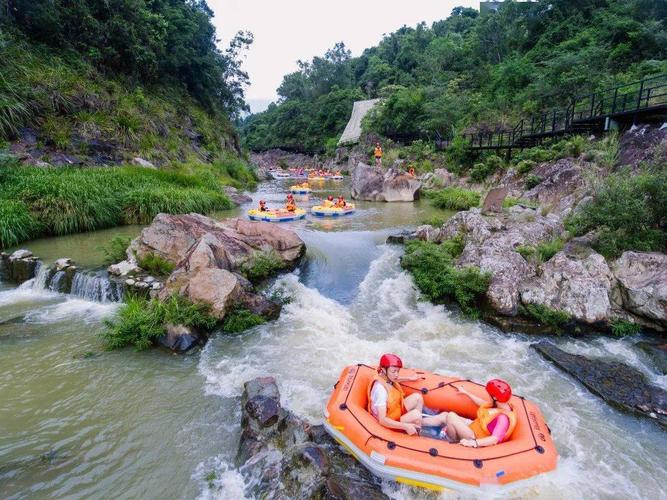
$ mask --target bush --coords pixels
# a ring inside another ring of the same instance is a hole
[[[115,318],[105,321],[105,328],[100,335],[106,345],[107,349],[115,349],[132,345],[138,350],[146,349],[155,343],[158,338],[166,332],[165,324],[170,323],[210,330],[216,325],[217,321],[211,316],[208,306],[201,304],[194,304],[179,296],[173,296],[163,302],[156,299],[148,300],[137,297],[129,297],[119,310]]]
[[[23,202],[3,199],[0,199],[0,248],[5,248],[16,245],[23,241],[34,238],[39,234],[40,226]]]
[[[621,337],[638,334],[641,330],[641,326],[635,323],[630,322],[625,320],[615,320],[610,323],[612,333],[614,336]]]
[[[174,270],[175,266],[173,263],[168,261],[157,254],[151,253],[137,259],[138,266],[151,274],[158,276],[167,276]]]
[[[109,264],[117,263],[126,259],[127,255],[126,251],[132,239],[131,237],[116,236],[111,239],[108,246],[100,247],[105,256],[105,262]]]
[[[535,320],[541,324],[553,327],[559,334],[562,330],[562,327],[570,321],[571,319],[570,315],[564,311],[556,310],[540,304],[525,304],[520,306],[519,311],[522,314]]]
[[[255,326],[265,323],[265,319],[260,316],[251,312],[244,308],[234,308],[225,315],[222,330],[227,333],[239,333]]]
[[[504,168],[504,161],[499,157],[495,155],[491,155],[482,162],[474,165],[470,172],[470,176],[473,181],[480,183],[490,175],[503,168]]]
[[[519,175],[523,175],[533,170],[533,169],[536,165],[536,162],[531,160],[522,160],[517,164],[516,168]]]
[[[528,261],[532,259],[536,256],[536,248],[532,246],[528,245],[520,245],[515,249],[517,253],[519,253],[524,259]]]
[[[575,237],[594,230],[599,232],[594,248],[604,256],[610,258],[618,257],[624,250],[653,251],[664,250],[667,240],[665,230],[667,223],[667,173],[663,171],[659,173],[632,175],[622,173],[610,175],[595,188],[592,201],[586,204],[576,213],[566,220],[566,227]]]
[[[529,190],[540,184],[543,180],[542,178],[536,175],[530,175],[526,178],[525,183],[525,188]]]
[[[539,243],[536,250],[540,261],[545,262],[549,260],[557,253],[562,250],[565,242],[561,238],[556,238],[548,242]]]
[[[285,268],[285,263],[272,253],[256,252],[250,262],[242,267],[241,271],[251,282],[259,282],[269,277],[279,271]]]
[[[431,203],[438,208],[452,210],[466,210],[472,207],[476,207],[479,205],[481,197],[479,193],[461,188],[455,187],[449,187],[441,190],[430,192],[427,196],[431,199]]]
[[[433,243],[417,241],[409,241],[406,245],[406,251],[401,261],[401,266],[411,273],[419,290],[431,301],[437,303],[442,302],[447,299],[453,299],[459,304],[463,313],[474,318],[480,314],[474,306],[482,299],[489,285],[490,277],[488,273],[483,273],[477,268],[472,266],[459,269],[454,264],[454,254],[461,246],[457,243],[446,245],[438,245]]]

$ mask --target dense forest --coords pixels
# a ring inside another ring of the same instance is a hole
[[[349,116],[353,101],[365,98],[384,97],[383,105],[367,120],[366,129],[404,143],[420,138],[433,138],[435,131],[447,136],[471,127],[496,128],[511,124],[520,116],[565,103],[574,95],[634,81],[642,77],[667,72],[667,2],[652,0],[540,0],[536,2],[505,2],[497,12],[481,15],[475,9],[456,7],[448,18],[434,23],[430,28],[423,23],[414,28],[404,27],[388,35],[376,46],[353,58],[342,43],[309,62],[299,61],[299,71],[285,76],[278,90],[279,100],[264,112],[249,116],[242,125],[245,144],[253,151],[276,147],[307,152],[332,150]]]

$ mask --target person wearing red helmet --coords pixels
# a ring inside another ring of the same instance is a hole
[[[260,212],[264,212],[268,211],[268,209],[266,205],[266,201],[264,200],[260,200],[259,203],[259,210]]]
[[[486,390],[491,398],[492,402],[474,395],[461,386],[456,387],[460,393],[470,398],[478,407],[476,420],[470,422],[451,411],[447,416],[447,424],[446,431],[450,440],[468,447],[480,447],[491,446],[508,440],[516,425],[516,416],[512,407],[509,403],[512,396],[512,390],[508,383],[498,378],[487,381]]]
[[[326,200],[325,199],[322,205],[323,206],[327,208],[330,208],[334,206],[334,199],[332,195],[329,195]]]
[[[297,207],[293,196],[291,193],[287,195],[286,205],[285,208],[288,212],[292,212],[296,211]]]
[[[420,379],[416,375],[409,377],[399,377],[400,370],[403,366],[401,358],[394,354],[385,354],[381,357],[377,374],[368,386],[368,410],[378,421],[382,425],[391,429],[402,430],[411,435],[419,433],[422,423],[423,396],[419,393],[414,393],[408,396],[405,395],[400,385],[401,381],[414,381]]]

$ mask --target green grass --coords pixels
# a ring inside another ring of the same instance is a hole
[[[511,208],[512,206],[521,205],[527,207],[533,208],[537,208],[539,206],[536,202],[520,198],[516,198],[508,196],[503,202],[503,208]]]
[[[529,190],[535,187],[540,184],[543,180],[541,177],[533,174],[526,176],[525,184],[525,188]]]
[[[489,285],[490,277],[489,273],[483,273],[477,268],[472,266],[459,269],[455,265],[454,260],[462,247],[460,242],[438,245],[434,243],[415,241],[409,241],[406,245],[405,254],[401,260],[401,265],[411,273],[416,284],[422,294],[432,302],[440,303],[446,300],[453,300],[457,302],[465,314],[471,317],[479,317],[479,312],[476,307],[477,303],[481,301]]]
[[[98,167],[82,168],[67,167],[53,168],[19,167],[9,160],[0,160],[0,218],[3,222],[0,247],[5,247],[42,235],[60,235],[94,230],[125,224],[147,224],[160,212],[175,213],[204,213],[232,208],[232,203],[222,191],[223,186],[219,174],[211,168],[200,164],[190,173],[173,165],[169,170],[155,170],[129,166],[113,168]]]
[[[174,270],[175,264],[168,261],[156,254],[149,254],[137,259],[138,266],[151,274],[158,276],[167,276]]]
[[[630,322],[625,320],[613,320],[610,325],[613,336],[622,337],[636,334],[641,331],[641,326],[635,323]]]
[[[516,167],[518,174],[523,175],[527,173],[531,172],[536,165],[536,162],[531,160],[521,160],[521,161],[517,163]]]
[[[234,308],[225,315],[222,328],[225,333],[239,333],[258,325],[265,323],[265,319],[258,315],[244,308]]]
[[[562,331],[562,327],[572,320],[570,316],[566,311],[556,310],[540,304],[524,304],[519,306],[519,312],[525,316],[533,319],[543,325],[551,326],[556,332],[561,333]]]
[[[166,333],[165,325],[169,323],[195,327],[205,330],[211,330],[218,322],[210,315],[208,306],[191,303],[180,297],[175,296],[163,301],[156,299],[148,300],[136,297],[129,297],[119,310],[116,316],[112,319],[105,321],[105,328],[100,335],[107,349],[114,349],[133,346],[138,350],[143,350],[153,345],[160,336]]]
[[[427,196],[435,207],[443,209],[454,210],[466,210],[472,207],[478,207],[481,197],[479,193],[461,188],[457,187],[449,187],[441,190],[428,192]]]
[[[109,242],[106,246],[99,247],[105,256],[105,263],[111,264],[119,262],[127,259],[126,251],[132,239],[131,237],[115,236]]]
[[[541,262],[545,262],[549,260],[557,253],[562,250],[565,242],[562,238],[556,238],[548,242],[544,242],[537,245],[537,256]]]
[[[257,252],[250,261],[242,267],[241,272],[251,281],[256,283],[265,279],[285,268],[285,264],[275,255],[271,253]]]
[[[488,176],[504,168],[504,161],[499,157],[495,155],[491,155],[482,162],[475,164],[470,171],[470,176],[473,181],[479,183],[483,182]]]

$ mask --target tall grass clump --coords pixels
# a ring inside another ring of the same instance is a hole
[[[411,241],[406,244],[405,254],[401,260],[401,265],[412,274],[414,280],[421,293],[432,302],[441,303],[447,300],[453,300],[457,302],[465,314],[472,317],[478,317],[479,313],[475,306],[483,297],[489,285],[490,277],[488,273],[483,273],[477,268],[472,266],[461,268],[456,268],[454,260],[456,254],[461,247],[458,243],[451,245],[438,245],[434,243],[418,241]]]
[[[33,238],[39,234],[40,226],[38,222],[29,211],[27,206],[23,202],[4,199],[0,199],[0,248],[7,248],[18,244],[23,241]]]
[[[111,239],[107,245],[99,247],[105,256],[105,262],[109,264],[113,264],[124,260],[128,257],[126,251],[131,242],[132,238],[120,236],[116,236]]]
[[[552,327],[557,333],[561,333],[564,326],[571,320],[571,316],[567,312],[550,308],[550,307],[540,304],[524,304],[519,306],[519,312],[523,315],[533,319],[540,324]]]
[[[244,308],[234,308],[225,315],[222,328],[225,333],[239,333],[255,326],[261,325],[266,322],[264,318]]]
[[[211,330],[217,323],[216,319],[210,315],[209,307],[205,305],[192,303],[183,298],[177,296],[173,296],[164,302],[157,299],[148,300],[137,297],[128,297],[127,302],[123,304],[114,318],[105,321],[105,328],[100,335],[107,349],[116,349],[128,346],[133,346],[138,350],[143,350],[153,345],[161,335],[166,334],[166,323],[179,324],[207,330]]]
[[[441,190],[429,192],[427,195],[430,199],[432,204],[437,208],[453,210],[466,210],[472,207],[476,207],[479,205],[481,197],[479,193],[461,188],[457,187],[449,187]]]
[[[175,264],[154,253],[150,253],[137,259],[137,263],[139,267],[152,274],[158,276],[167,276],[174,270]]]
[[[242,267],[241,271],[251,282],[258,282],[263,280],[274,274],[276,272],[285,268],[285,263],[272,253],[257,252],[249,262]]]
[[[625,250],[649,251],[664,251],[667,244],[667,172],[663,171],[654,173],[643,173],[636,175],[621,173],[611,175],[602,181],[595,189],[592,201],[586,204],[576,213],[566,220],[566,228],[576,236],[585,234],[590,231],[597,231],[597,240],[593,245],[596,250],[608,258],[616,258]]]

